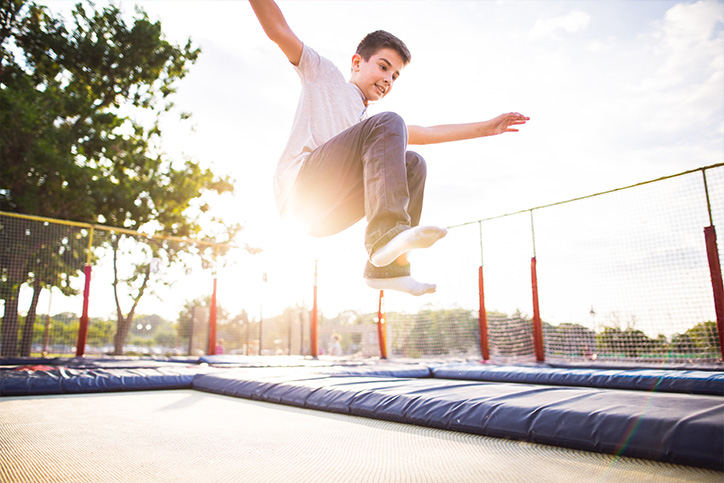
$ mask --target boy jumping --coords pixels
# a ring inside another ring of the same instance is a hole
[[[426,164],[421,156],[407,149],[407,144],[432,144],[519,131],[514,127],[523,124],[530,119],[518,113],[503,114],[489,121],[428,127],[408,126],[398,114],[388,112],[369,117],[366,113],[368,105],[388,95],[403,69],[411,60],[410,52],[400,39],[384,31],[372,32],[362,40],[352,58],[350,80],[346,81],[340,71],[330,62],[300,40],[289,27],[281,11],[273,0],[249,0],[266,35],[279,46],[301,78],[302,90],[289,140],[278,163],[274,181],[275,197],[281,215],[299,218],[311,236],[327,236],[340,232],[366,217],[367,223],[365,242],[369,257],[364,273],[366,284],[375,289],[389,289],[416,295],[434,292],[436,285],[416,281],[411,276],[406,254],[413,249],[427,248],[446,235],[447,229],[433,226],[419,226],[426,175]]]

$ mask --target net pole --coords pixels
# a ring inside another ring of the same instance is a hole
[[[487,315],[485,307],[484,293],[483,268],[481,264],[479,268],[479,317],[479,334],[482,360],[487,362],[490,358],[489,351],[489,345],[487,323]]]
[[[318,259],[315,259],[314,268],[313,304],[311,318],[311,325],[310,329],[311,333],[311,354],[314,359],[317,359],[319,354],[318,349]]]
[[[713,225],[705,228],[705,235],[707,251],[707,256],[709,264],[712,286],[714,297],[717,330],[719,337],[720,355],[724,361],[724,284],[722,280],[722,274],[717,245],[716,232]]]
[[[208,355],[216,355],[217,329],[217,279],[215,275],[213,282],[213,289],[211,297],[209,315],[209,340]]]
[[[380,290],[378,308],[377,326],[378,328],[378,337],[381,359],[387,359],[386,326],[386,319],[384,305],[384,290]]]
[[[46,357],[48,354],[49,337],[49,333],[51,326],[50,317],[52,302],[52,287],[48,290],[49,294],[49,298],[48,307],[45,324],[43,342],[42,357]]]
[[[218,247],[215,247],[214,253],[213,272],[214,270],[213,286],[209,310],[209,338],[208,355],[216,355],[217,335],[217,261]]]
[[[545,361],[542,327],[542,323],[540,315],[539,304],[538,284],[537,277],[537,263],[535,241],[535,236],[533,210],[530,211],[531,221],[531,226],[533,253],[531,260],[531,280],[533,311],[533,336],[536,361],[541,362]]]
[[[542,324],[540,316],[538,295],[536,257],[531,257],[531,276],[533,305],[533,333],[536,361],[540,362],[544,362],[545,360],[543,345]]]
[[[704,229],[708,262],[709,264],[711,280],[714,298],[717,331],[719,339],[720,355],[724,361],[724,284],[722,280],[722,275],[718,249],[716,233],[713,220],[707,180],[706,175],[706,169],[702,169],[702,173],[709,220],[709,226]]]
[[[89,233],[89,240],[88,244],[86,265],[84,266],[85,286],[84,284],[83,303],[82,314],[80,319],[76,347],[76,357],[83,357],[87,340],[89,317],[88,313],[89,305],[89,299],[91,276],[92,267],[91,266],[92,257],[91,253],[93,241],[94,229],[91,225]]]
[[[259,315],[259,324],[258,339],[259,337],[258,353],[257,355],[261,356],[263,352],[263,304],[260,304]]]
[[[268,281],[267,273],[265,271],[262,276],[262,296],[260,297],[259,314],[259,321],[258,340],[259,342],[257,350],[257,355],[262,356],[263,346],[263,301],[265,297],[266,293],[266,285]]]
[[[479,297],[479,318],[478,322],[479,326],[479,335],[482,360],[487,362],[489,359],[489,347],[487,323],[487,315],[485,307],[484,292],[483,265],[483,251],[482,228],[482,222],[479,220],[480,259],[481,261],[479,268],[478,275]]]

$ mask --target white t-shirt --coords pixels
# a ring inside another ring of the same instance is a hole
[[[356,85],[347,81],[337,67],[308,46],[304,45],[300,63],[295,68],[302,82],[302,89],[288,142],[278,162],[274,180],[274,192],[279,212],[284,215],[290,192],[303,163],[311,152],[338,134],[366,118],[366,107],[364,103],[364,95]]]

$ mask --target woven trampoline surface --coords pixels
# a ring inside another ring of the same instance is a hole
[[[544,482],[617,481],[723,481],[721,472],[569,450],[547,446],[472,435],[226,397],[190,390],[33,397],[11,397],[0,399],[0,482],[189,482],[200,481],[307,482],[334,481],[357,482],[409,482],[528,481]]]

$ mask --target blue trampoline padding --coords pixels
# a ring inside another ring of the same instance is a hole
[[[724,372],[692,370],[628,369],[554,368],[550,367],[476,364],[467,364],[443,365],[431,368],[434,378],[457,379],[497,382],[512,382],[553,385],[590,387],[699,394],[712,395],[724,395]]]
[[[416,363],[393,363],[385,361],[346,361],[320,360],[305,358],[291,358],[287,356],[280,358],[271,358],[267,356],[215,355],[200,356],[200,362],[219,367],[250,368],[276,368],[280,367],[295,368],[307,368],[318,373],[322,373],[332,376],[345,376],[361,375],[391,377],[431,377],[431,371],[428,365]]]
[[[214,365],[228,365],[248,367],[321,367],[334,365],[334,362],[303,357],[289,356],[251,356],[228,354],[223,354],[219,355],[201,355],[198,362]]]
[[[494,383],[426,378],[412,379],[357,376],[324,378],[322,374],[272,372],[258,369],[228,371],[198,375],[193,382],[194,389],[270,402],[477,434],[516,439],[589,451],[593,451],[722,470],[724,466],[724,398],[714,396],[504,383]]]
[[[316,370],[318,372],[325,373],[333,377],[364,376],[389,377],[414,378],[426,378],[432,376],[431,370],[429,366],[421,364],[402,364],[386,363],[382,364],[351,366],[335,366],[328,368]]]
[[[172,367],[121,369],[73,369],[62,367],[51,370],[25,371],[0,371],[0,396],[15,396],[124,391],[192,388],[193,377],[202,372],[208,372],[213,369],[200,367]]]
[[[139,357],[121,357],[103,358],[86,358],[82,357],[70,358],[40,358],[26,357],[0,358],[0,370],[7,370],[12,369],[17,366],[28,365],[41,365],[60,366],[77,369],[108,368],[116,368],[120,369],[161,367],[176,366],[180,364],[197,364],[200,359],[189,357],[157,358]]]

